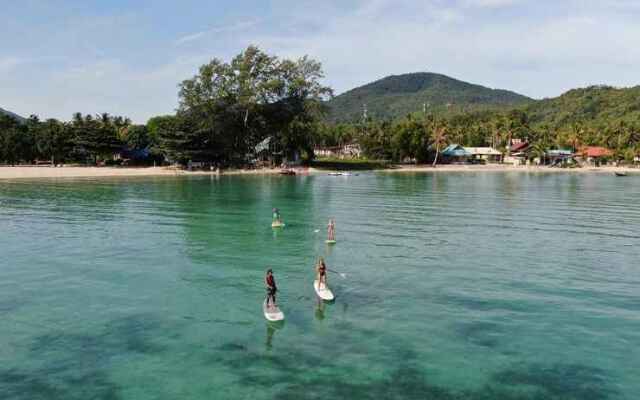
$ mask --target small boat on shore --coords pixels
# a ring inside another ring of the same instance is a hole
[[[616,171],[613,173],[617,176],[622,177],[627,176],[627,173],[623,171]]]
[[[294,170],[288,169],[284,169],[279,172],[282,175],[296,175],[296,172]]]
[[[348,172],[331,172],[327,174],[330,176],[352,176],[357,175],[359,174],[355,174]]]

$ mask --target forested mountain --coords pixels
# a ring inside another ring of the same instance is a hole
[[[492,89],[454,79],[444,75],[432,73],[411,73],[399,75],[390,76],[346,92],[334,98],[327,103],[329,108],[328,121],[333,122],[356,122],[362,119],[364,105],[366,105],[368,116],[378,120],[393,119],[421,111],[426,106],[430,112],[446,115],[485,110],[511,108],[532,102],[531,98],[506,90]]]
[[[24,122],[25,120],[26,119],[14,113],[4,109],[0,108],[0,115],[7,115],[12,117],[16,119],[21,122]]]
[[[593,86],[586,88],[574,89],[567,92],[558,97],[540,100],[527,105],[524,109],[531,125],[536,126],[544,125],[557,129],[577,124],[586,127],[596,128],[605,125],[617,124],[621,122],[640,122],[640,86],[629,88],[615,88],[607,86]]]
[[[539,156],[549,149],[567,148],[576,150],[583,146],[601,146],[612,150],[615,159],[631,161],[640,154],[640,86],[629,88],[616,88],[605,86],[594,86],[571,90],[558,97],[540,100],[529,100],[519,105],[506,105],[492,109],[478,109],[460,112],[432,109],[426,113],[414,112],[389,120],[370,115],[365,122],[332,124],[328,123],[318,136],[318,142],[327,147],[357,141],[362,145],[364,154],[371,159],[402,160],[408,158],[423,162],[433,156],[434,151],[450,143],[456,143],[468,146],[490,146],[505,150],[513,137],[525,140],[532,145],[531,157]]]

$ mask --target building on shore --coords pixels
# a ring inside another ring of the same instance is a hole
[[[253,160],[251,161],[258,167],[262,167],[279,165],[283,159],[283,153],[281,147],[278,142],[273,136],[269,136],[257,144],[254,148],[254,153],[252,156]]]
[[[567,149],[555,149],[551,150],[546,151],[542,160],[538,163],[542,165],[561,166],[566,166],[569,164],[575,163],[574,154],[573,150]]]
[[[490,147],[464,147],[465,150],[471,155],[469,159],[475,163],[501,163],[503,158],[503,154],[498,150],[494,148]]]
[[[458,144],[451,144],[442,151],[442,158],[444,163],[461,164],[468,163],[472,157],[471,153],[467,151],[464,147]]]
[[[509,164],[516,166],[522,165],[526,165],[527,161],[530,156],[530,144],[526,141],[519,139],[513,139],[507,153],[503,158],[503,162]]]
[[[356,143],[351,143],[340,146],[329,146],[331,147],[323,146],[325,147],[318,146],[314,148],[314,152],[315,156],[319,157],[323,157],[327,158],[334,157],[342,159],[355,158],[360,158],[362,153],[360,145]]]
[[[598,166],[604,164],[606,165],[607,161],[614,156],[614,152],[608,148],[597,146],[585,146],[580,149],[576,152],[576,156],[580,158],[583,162],[589,165]]]

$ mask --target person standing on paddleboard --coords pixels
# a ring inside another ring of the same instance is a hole
[[[318,288],[325,287],[325,289],[327,284],[326,277],[326,265],[324,261],[323,257],[319,257],[318,261],[316,265],[316,269],[318,285]]]
[[[271,307],[277,307],[276,300],[276,296],[277,288],[275,280],[272,269],[268,269],[266,275],[265,279],[265,283],[267,288],[267,295],[266,304],[269,308],[269,300],[271,299]]]
[[[278,208],[273,208],[273,214],[272,218],[274,223],[281,223],[281,218],[280,213]]]
[[[330,219],[328,225],[328,238],[327,240],[331,241],[335,241],[335,223],[334,219]]]

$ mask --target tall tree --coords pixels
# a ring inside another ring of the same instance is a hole
[[[39,154],[44,158],[50,159],[53,165],[67,157],[73,146],[70,130],[66,124],[54,119],[49,119],[40,124],[36,138],[36,146]]]
[[[447,142],[447,137],[448,129],[446,121],[444,120],[433,119],[430,124],[431,136],[433,146],[435,146],[436,152],[433,163],[434,168],[437,164],[440,152],[441,148],[445,146]]]
[[[322,110],[322,100],[331,94],[331,90],[320,83],[322,76],[321,64],[306,57],[295,60],[284,60],[267,54],[254,46],[250,46],[228,63],[216,59],[200,67],[198,74],[191,79],[183,81],[180,86],[178,115],[190,121],[189,125],[203,148],[203,155],[210,159],[227,161],[242,160],[254,145],[268,136],[274,136],[289,150],[305,150],[312,155],[312,142]]]

